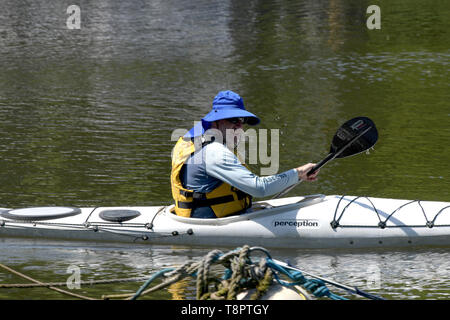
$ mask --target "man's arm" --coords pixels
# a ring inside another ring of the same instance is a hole
[[[231,185],[242,191],[247,193],[255,197],[266,197],[280,192],[286,188],[298,182],[299,178],[299,172],[295,168],[282,173],[265,177],[260,177],[254,174],[244,167],[238,159],[230,150],[220,143],[211,143],[205,147],[205,153],[206,173]]]

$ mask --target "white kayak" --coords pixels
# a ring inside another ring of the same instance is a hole
[[[292,197],[256,202],[250,212],[240,215],[214,219],[187,218],[174,215],[171,211],[173,206],[76,208],[70,207],[45,207],[14,209],[0,209],[0,237],[20,237],[83,240],[96,242],[107,241],[172,245],[215,246],[241,246],[245,244],[273,248],[334,248],[420,246],[426,245],[437,246],[450,246],[450,202],[406,200],[367,197],[311,195],[303,197]]]

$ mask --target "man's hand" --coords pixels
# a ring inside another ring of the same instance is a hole
[[[310,163],[306,164],[297,168],[296,169],[298,174],[299,180],[309,181],[313,181],[317,180],[317,176],[320,170],[321,169],[319,169],[312,174],[308,176],[307,173],[316,165],[313,163]]]

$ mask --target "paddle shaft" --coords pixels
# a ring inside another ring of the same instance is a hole
[[[335,153],[331,153],[327,155],[324,159],[314,166],[307,174],[309,176],[322,167],[328,162],[334,159],[344,152],[346,149],[356,141],[370,130],[372,129],[372,126],[370,126],[367,128],[355,137],[345,145],[340,150]]]
[[[329,153],[325,158],[315,165],[312,169],[308,171],[307,175],[309,176],[322,167],[327,163],[337,157],[343,152],[352,144],[370,130],[372,129],[372,126],[370,126],[367,128],[355,137],[345,145],[338,151],[334,153]],[[284,195],[290,191],[295,187],[303,181],[301,180],[300,179],[297,183],[287,188],[274,196],[272,199],[276,199]]]

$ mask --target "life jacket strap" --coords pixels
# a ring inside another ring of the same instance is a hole
[[[208,199],[204,198],[202,199],[194,198],[192,202],[188,202],[178,201],[177,203],[179,208],[186,209],[193,209],[199,207],[203,207],[221,204],[234,201],[234,199],[232,195],[228,195],[226,196],[219,197]],[[196,194],[202,194],[200,193],[193,193]]]
[[[194,192],[190,191],[188,191],[180,189],[179,193],[185,197],[193,197]]]

